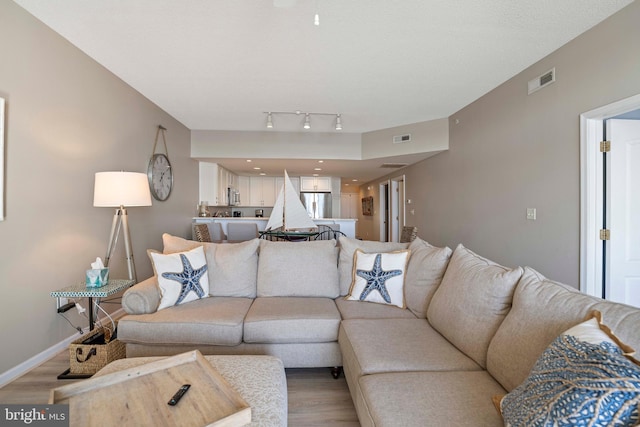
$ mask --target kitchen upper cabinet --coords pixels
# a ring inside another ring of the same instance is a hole
[[[250,177],[250,196],[249,198],[251,206],[262,206],[271,207],[275,204],[276,194],[275,177]]]
[[[228,200],[227,187],[237,188],[238,176],[216,163],[203,162],[199,162],[199,202],[206,202],[211,206],[224,206],[228,205]]]
[[[246,176],[238,176],[237,181],[237,189],[240,194],[240,206],[251,206],[250,201],[250,177]]]
[[[300,177],[300,191],[305,192],[331,192],[332,188],[331,181],[331,177]]]
[[[225,206],[229,205],[228,194],[227,190],[229,187],[237,190],[237,182],[238,176],[232,172],[218,165],[218,186],[219,190],[218,197],[218,205]]]
[[[220,204],[219,195],[219,167],[217,163],[199,162],[199,202],[205,202],[211,206],[216,206]]]

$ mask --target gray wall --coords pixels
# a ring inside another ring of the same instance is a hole
[[[449,150],[389,176],[406,173],[407,198],[412,199],[415,216],[407,215],[407,223],[419,226],[419,236],[433,244],[454,247],[460,242],[483,256],[508,266],[529,265],[551,278],[579,287],[580,175],[579,114],[640,93],[640,58],[638,47],[640,36],[640,2],[635,2],[450,117],[449,124],[450,146]],[[552,68],[556,68],[556,82],[532,95],[527,96],[527,82]],[[526,221],[527,207],[537,208],[537,221]],[[361,186],[364,196],[368,185],[377,191],[378,181]],[[372,220],[368,231],[375,239],[377,231]]]
[[[0,96],[7,100],[5,193],[6,219],[0,223],[0,294],[2,298],[0,313],[0,340],[3,346],[0,369],[2,373],[70,336],[75,332],[55,311],[55,299],[48,295],[52,291],[84,280],[84,271],[96,256],[104,257],[114,209],[92,207],[94,172],[113,170],[145,172],[152,149],[157,126],[161,124],[166,127],[169,152],[176,178],[173,193],[166,203],[154,201],[153,207],[129,209],[133,246],[139,278],[143,279],[153,274],[146,253],[147,248],[161,249],[161,232],[187,236],[197,203],[198,179],[197,163],[189,158],[190,142],[189,130],[11,1],[1,1],[0,6]],[[119,250],[112,260],[112,278],[127,277],[121,237]],[[87,321],[70,312],[73,321],[86,327]]]

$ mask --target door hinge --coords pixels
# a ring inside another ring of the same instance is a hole
[[[610,240],[610,230],[608,229],[601,229],[600,232],[600,240]]]
[[[604,153],[606,152],[610,152],[611,146],[611,142],[609,141],[601,141],[600,144],[600,152]]]

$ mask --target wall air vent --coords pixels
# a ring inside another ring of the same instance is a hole
[[[406,143],[411,141],[411,134],[407,134],[403,135],[393,136],[393,143],[396,144],[402,143]]]
[[[531,94],[544,87],[554,82],[555,82],[555,68],[552,69],[538,77],[528,82],[528,94]]]
[[[409,165],[407,164],[409,163],[384,163],[379,167],[384,168],[395,168],[393,169],[401,168]]]

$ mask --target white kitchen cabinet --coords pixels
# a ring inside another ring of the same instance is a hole
[[[332,188],[331,181],[331,177],[300,177],[300,191],[307,192],[331,192]]]
[[[237,189],[238,181],[238,176],[216,163],[204,162],[199,162],[199,202],[206,202],[211,206],[228,206],[228,199],[227,188],[230,187]]]
[[[219,191],[218,195],[219,205],[228,205],[229,203],[227,190],[229,187],[233,189],[237,190],[237,186],[238,176],[234,173],[221,166],[218,165],[218,185]]]
[[[250,201],[250,177],[246,176],[237,176],[237,188],[240,193],[240,206],[251,206]]]
[[[273,177],[250,177],[250,193],[249,202],[251,206],[262,206],[271,207],[274,205],[276,197],[275,178]]]
[[[219,199],[219,167],[217,163],[199,162],[199,202],[205,202],[211,206],[218,206],[221,202]]]

